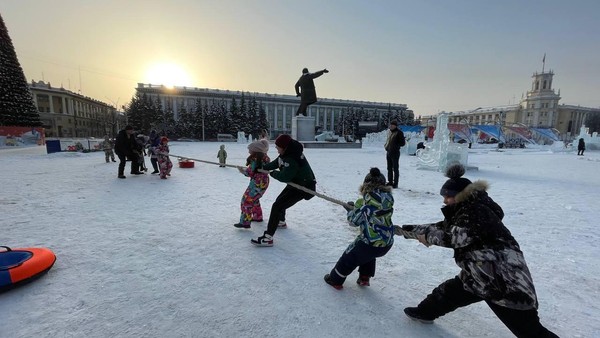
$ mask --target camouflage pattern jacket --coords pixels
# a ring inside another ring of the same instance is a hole
[[[354,204],[354,209],[347,212],[347,218],[350,224],[360,228],[360,233],[353,244],[360,240],[368,245],[379,247],[384,247],[393,245],[394,239],[393,237],[394,233],[392,220],[394,199],[389,186],[376,186],[368,183],[361,186],[360,191],[363,197],[357,200]]]
[[[456,203],[442,208],[445,219],[437,223],[402,227],[407,231],[405,237],[414,238],[418,235],[425,235],[427,242],[432,245],[454,248],[455,263],[461,268],[459,278],[463,281],[465,289],[484,299],[501,306],[517,310],[538,309],[538,303],[533,281],[522,252],[517,242],[502,222],[504,214],[502,208],[487,195],[488,184],[484,181],[476,181],[468,186],[455,197]]]

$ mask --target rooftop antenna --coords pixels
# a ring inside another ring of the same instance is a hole
[[[80,66],[78,67],[79,71],[79,92],[81,95],[82,91],[81,78],[81,70]]]

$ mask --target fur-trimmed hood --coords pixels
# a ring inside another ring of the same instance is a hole
[[[470,184],[464,189],[455,196],[456,203],[464,202],[470,198],[474,197],[479,191],[486,192],[489,187],[489,183],[487,181],[479,180]]]
[[[359,191],[361,195],[364,195],[368,193],[373,191],[378,190],[385,192],[391,192],[392,190],[392,186],[382,185],[372,182],[366,182],[368,183],[364,183],[359,187]]]

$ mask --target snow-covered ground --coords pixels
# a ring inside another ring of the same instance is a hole
[[[0,245],[19,247],[48,247],[57,254],[57,262],[47,275],[27,285],[0,294],[0,337],[453,337],[511,337],[510,333],[483,302],[460,309],[437,320],[433,326],[417,323],[406,318],[402,308],[418,304],[435,286],[458,273],[449,249],[425,246],[399,237],[388,255],[378,260],[377,273],[367,289],[355,285],[356,271],[350,276],[341,292],[323,283],[323,274],[328,273],[357,232],[346,224],[344,208],[319,198],[300,202],[288,211],[288,229],[277,230],[273,248],[256,248],[249,241],[263,232],[267,223],[253,223],[251,231],[233,228],[239,217],[239,202],[249,180],[234,169],[199,163],[192,170],[175,167],[168,181],[149,174],[117,180],[117,163],[105,163],[103,152],[45,154],[45,147],[24,147],[15,149],[0,149]],[[587,151],[585,156],[539,151],[470,149],[469,164],[480,168],[465,175],[472,180],[481,178],[491,182],[490,195],[505,209],[505,223],[521,245],[533,276],[540,304],[541,323],[562,337],[600,337],[600,203],[600,151]],[[356,200],[358,186],[373,165],[385,171],[385,156],[382,147],[371,146],[359,150],[306,149],[305,153],[317,176],[319,192],[340,200]],[[441,217],[439,189],[445,180],[440,172],[416,170],[416,157],[401,155],[401,188],[395,190],[395,224],[440,221]],[[215,162],[219,143],[171,143],[171,153]],[[244,165],[247,154],[245,144],[227,143],[228,164]],[[262,201],[265,219],[283,184],[273,180]],[[274,146],[268,154],[276,158]]]

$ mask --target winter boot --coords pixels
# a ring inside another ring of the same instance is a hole
[[[427,324],[432,324],[435,318],[422,314],[418,307],[408,307],[404,309],[405,314],[411,319],[414,320]]]
[[[324,277],[324,281],[328,284],[330,285],[337,290],[339,290],[343,289],[343,285],[338,285],[334,284],[330,275],[331,274],[326,274]]]
[[[237,223],[233,225],[234,227],[239,228],[247,229],[251,228],[251,225],[249,224]]]
[[[359,286],[370,286],[370,276],[364,275],[360,275],[356,282]]]
[[[265,230],[264,234],[256,239],[251,239],[251,243],[257,246],[265,247],[269,247],[273,246],[273,239],[271,235],[269,235]]]
[[[279,221],[278,224],[278,228],[286,229],[287,227],[287,225],[285,221]]]
[[[122,174],[119,174],[118,177],[120,179],[124,179],[127,177]]]

